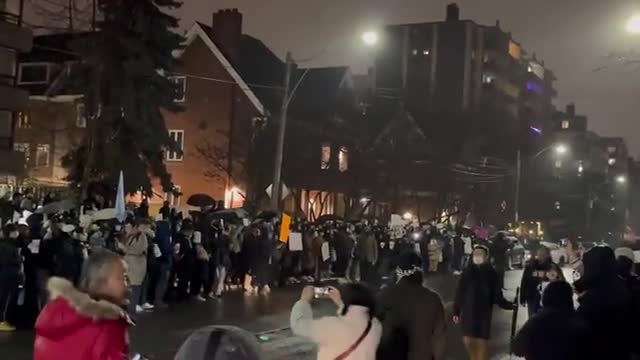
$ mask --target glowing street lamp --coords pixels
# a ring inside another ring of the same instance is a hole
[[[373,46],[377,44],[379,39],[377,33],[373,31],[367,31],[362,34],[362,40],[366,46]]]
[[[407,212],[403,214],[403,219],[408,221],[413,219],[413,215],[409,212]]]
[[[560,144],[555,147],[555,152],[560,155],[566,154],[568,151],[568,149],[566,145]]]
[[[634,15],[628,19],[626,26],[626,31],[631,34],[640,34],[640,15]]]
[[[616,177],[616,182],[619,184],[624,184],[628,181],[627,180],[626,176],[622,175],[620,175]]]

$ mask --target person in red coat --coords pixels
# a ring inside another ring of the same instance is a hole
[[[50,300],[38,317],[35,328],[34,360],[123,360],[129,357],[128,327],[132,322],[123,308],[127,305],[129,297],[126,264],[119,255],[105,250],[93,254],[85,262],[78,288],[66,279],[54,277],[49,280],[48,285]]]

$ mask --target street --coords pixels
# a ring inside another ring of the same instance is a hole
[[[313,359],[313,347],[302,339],[292,336],[288,329],[289,310],[298,297],[300,288],[277,289],[268,296],[247,297],[239,292],[228,294],[219,302],[211,301],[204,303],[186,303],[174,305],[165,310],[160,310],[139,316],[137,325],[131,332],[132,350],[146,355],[155,360],[171,360],[180,345],[191,332],[202,326],[215,324],[238,326],[257,334],[264,333],[269,339],[262,343],[266,351],[273,358]],[[21,331],[14,334],[0,334],[0,345],[2,349],[3,358],[15,360],[31,360],[33,341],[33,333],[26,331]],[[493,355],[508,353],[511,322],[511,313],[497,308],[494,311],[491,346]],[[455,289],[456,277],[449,275],[437,275],[428,277],[427,284],[442,295],[444,303],[450,305]],[[450,321],[449,330],[447,359],[466,359],[459,329]],[[507,290],[503,293],[507,299],[512,300],[521,277],[521,270],[507,272],[505,282]],[[314,303],[315,315],[331,315],[335,308],[324,299]],[[526,321],[526,309],[521,309],[519,319],[520,326]]]

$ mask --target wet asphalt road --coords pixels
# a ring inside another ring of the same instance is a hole
[[[300,287],[277,289],[268,296],[245,296],[239,292],[229,293],[222,301],[192,302],[177,304],[166,309],[140,315],[138,319],[138,324],[131,332],[132,350],[145,354],[155,360],[171,360],[182,342],[193,330],[206,325],[235,325],[255,333],[268,332],[269,341],[263,342],[264,349],[274,359],[314,359],[313,346],[302,339],[292,336],[287,329],[289,310],[299,296]],[[0,359],[27,360],[32,358],[33,333],[28,331],[21,331],[11,334],[0,333]],[[508,353],[512,313],[496,308],[494,312],[491,347],[493,356]],[[440,293],[445,303],[450,302],[454,294],[457,276],[437,275],[428,278],[427,284]],[[466,359],[459,330],[451,321],[448,333],[448,346],[447,359]],[[505,280],[505,297],[510,300],[514,298],[516,288],[520,282],[521,271],[508,271]],[[314,305],[314,315],[332,315],[336,308],[326,300],[319,300]],[[520,326],[526,320],[526,309],[521,309],[519,319]]]

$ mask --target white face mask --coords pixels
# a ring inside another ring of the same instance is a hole
[[[473,263],[476,265],[482,265],[485,261],[483,256],[474,255],[473,258]]]

